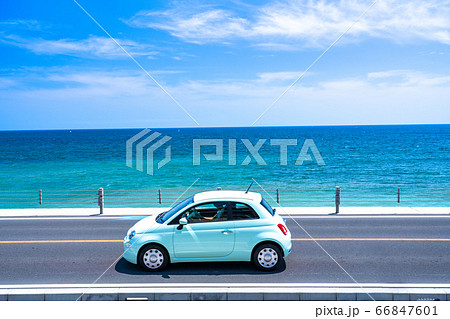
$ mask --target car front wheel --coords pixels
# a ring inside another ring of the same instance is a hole
[[[151,244],[146,246],[140,251],[138,260],[140,266],[144,269],[148,271],[159,271],[165,268],[169,262],[169,257],[167,252],[162,246],[156,245]]]
[[[272,244],[266,243],[268,244],[263,244],[259,246],[254,250],[253,254],[252,259],[255,265],[260,269],[266,271],[270,271],[276,269],[280,264],[282,259],[282,255],[280,249],[276,246]]]

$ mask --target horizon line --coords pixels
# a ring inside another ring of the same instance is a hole
[[[159,127],[153,127],[147,126],[147,128],[158,129],[196,129],[221,128],[254,128],[271,127],[275,128],[280,127],[334,127],[351,126],[355,127],[364,126],[415,126],[438,125],[450,125],[450,123],[382,123],[380,124],[324,124],[302,125],[269,125],[247,126],[181,126]],[[142,129],[145,127],[106,127],[104,128],[48,128],[26,129],[0,129],[0,132],[29,131],[73,131],[90,130],[123,130]]]

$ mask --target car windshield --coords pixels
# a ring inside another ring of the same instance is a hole
[[[266,207],[267,212],[268,210],[269,212],[273,217],[275,213],[274,209],[272,209],[272,207],[266,202],[264,198],[262,198],[261,204],[265,209]]]
[[[194,199],[193,201],[194,196],[191,196],[170,209],[170,210],[167,211],[157,216],[156,220],[157,222],[162,224],[163,223],[173,216],[173,215],[181,210],[190,204],[193,203]]]

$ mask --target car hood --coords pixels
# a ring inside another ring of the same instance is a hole
[[[150,216],[141,220],[135,224],[132,228],[136,233],[144,233],[146,232],[151,231],[159,226],[160,224],[156,222],[156,216]]]

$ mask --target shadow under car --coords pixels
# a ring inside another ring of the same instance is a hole
[[[257,269],[253,263],[249,262],[197,262],[175,263],[169,264],[166,269],[158,272],[145,271],[138,265],[130,263],[123,258],[121,258],[115,266],[115,270],[120,273],[131,275],[146,275],[161,276],[166,278],[172,275],[188,275],[192,276],[199,275],[207,275],[212,276],[244,274],[245,275],[255,275],[274,274],[283,272],[286,268],[285,260],[282,260],[279,266],[275,270],[269,271],[262,271]]]

